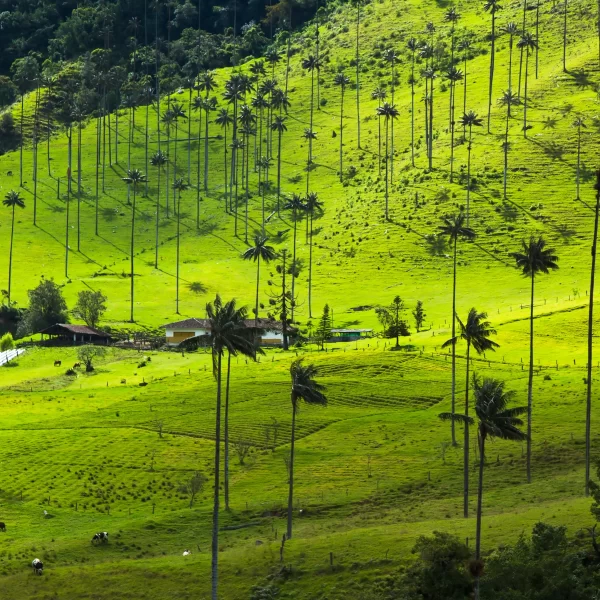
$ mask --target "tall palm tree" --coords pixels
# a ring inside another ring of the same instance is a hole
[[[10,306],[11,296],[11,286],[12,264],[14,232],[15,216],[15,208],[18,207],[24,210],[25,206],[25,202],[21,197],[19,192],[11,190],[6,194],[2,204],[12,210],[10,246],[9,253],[8,287],[7,300]]]
[[[301,64],[303,68],[311,73],[311,89],[310,112],[310,120],[309,129],[313,131],[314,96],[314,84],[315,70],[318,74],[320,67],[320,63],[318,58],[310,54],[307,58],[303,59]],[[312,139],[309,139],[309,155],[312,159]]]
[[[474,380],[475,413],[476,421],[472,418],[461,414],[449,413],[443,413],[439,415],[442,420],[463,423],[466,428],[477,423],[479,452],[479,475],[477,509],[475,562],[479,563],[481,559],[481,527],[484,467],[485,463],[485,440],[496,438],[513,441],[524,441],[528,436],[518,428],[524,424],[519,417],[527,411],[527,407],[520,407],[508,408],[509,403],[514,396],[514,392],[505,390],[504,382],[490,378],[485,378],[482,382],[477,379]],[[479,577],[477,574],[475,588],[475,600],[479,600]]]
[[[382,101],[388,96],[385,90],[379,86],[371,93],[371,98],[378,101],[378,109],[380,109]],[[381,150],[382,146],[381,135],[381,116],[378,115],[378,167],[379,175],[381,172]]]
[[[513,56],[514,40],[515,36],[519,34],[518,26],[513,22],[509,22],[501,31],[509,36],[509,58],[508,81],[508,91],[512,94],[512,72]]]
[[[503,144],[504,160],[503,183],[503,198],[507,199],[508,158],[508,153],[510,148],[509,137],[509,119],[511,115],[511,106],[516,106],[519,102],[518,96],[509,90],[503,92],[502,96],[499,100],[499,104],[502,106],[506,106],[507,111],[506,115],[505,138]]]
[[[293,194],[284,207],[284,209],[292,211],[292,218],[294,226],[293,245],[292,274],[292,279],[291,294],[292,300],[295,298],[294,292],[295,286],[295,281],[296,277],[294,272],[297,264],[296,256],[297,242],[297,226],[299,218],[299,214],[304,210],[304,204],[301,197],[297,194]],[[294,319],[294,311],[295,305],[292,301],[291,311],[291,323]]]
[[[306,404],[324,406],[327,404],[327,399],[324,393],[325,389],[323,385],[318,383],[315,379],[318,373],[317,368],[313,365],[305,365],[302,359],[297,359],[290,366],[291,384],[292,422],[290,451],[289,474],[289,486],[287,520],[287,530],[286,539],[292,539],[293,494],[294,484],[295,435],[296,425],[296,418],[299,408],[300,401],[304,401]]]
[[[447,237],[453,248],[453,277],[452,300],[451,335],[453,340],[456,338],[456,291],[457,269],[457,250],[458,240],[473,240],[476,236],[475,232],[465,224],[465,216],[462,212],[443,219],[443,224],[438,229],[439,235]],[[452,346],[452,372],[451,403],[452,412],[455,412],[456,371],[456,352],[455,343]],[[453,423],[451,428],[452,440],[452,444],[456,446],[455,428]]]
[[[336,74],[334,80],[334,84],[340,87],[341,91],[340,114],[340,140],[339,153],[340,169],[339,171],[340,183],[343,179],[343,120],[344,98],[345,87],[350,84],[350,79],[342,72]]]
[[[457,11],[455,7],[453,6],[445,13],[444,17],[444,21],[451,23],[451,58],[450,67],[454,66],[455,40],[455,32],[456,24],[460,19],[460,15]]]
[[[276,49],[273,48],[268,50],[265,54],[265,58],[267,62],[271,65],[272,73],[272,78],[275,78],[275,68],[277,64],[281,61],[281,56]]]
[[[361,142],[360,135],[361,131],[360,126],[360,54],[359,50],[360,46],[360,16],[361,0],[354,0],[357,8],[356,33],[356,50],[355,54],[356,70],[356,95],[357,117],[357,148],[361,150]]]
[[[469,224],[470,212],[470,185],[471,161],[472,139],[472,128],[475,126],[479,127],[482,126],[482,119],[478,118],[477,114],[472,110],[462,115],[461,124],[465,130],[468,126],[469,132],[469,136],[467,148],[468,152],[467,179],[467,194],[466,211],[467,225]]]
[[[503,8],[502,7],[498,0],[486,0],[483,7],[486,12],[490,12],[491,16],[491,39],[490,62],[489,84],[488,101],[487,130],[490,134],[491,110],[492,104],[493,82],[495,63],[495,51],[496,29],[496,13]]]
[[[228,175],[227,158],[227,131],[234,121],[227,108],[221,108],[215,119],[215,123],[221,127],[224,131],[224,186],[226,205],[226,211],[227,209],[227,179]],[[198,205],[198,215],[197,222],[199,227],[199,202]]]
[[[414,168],[415,165],[415,156],[414,129],[415,97],[415,56],[416,52],[419,48],[419,43],[417,39],[413,37],[408,40],[407,45],[408,48],[411,53],[411,73],[410,77],[411,91],[411,163]]]
[[[282,137],[283,133],[287,131],[287,127],[285,123],[287,117],[277,115],[271,124],[272,131],[276,131],[278,135],[278,145],[277,168],[277,210],[279,216],[280,214],[280,206],[281,184],[281,151]]]
[[[524,277],[529,277],[531,281],[530,314],[530,345],[528,391],[527,434],[527,481],[531,483],[531,452],[532,400],[534,357],[534,295],[535,277],[539,274],[547,274],[552,270],[558,269],[558,258],[553,248],[548,248],[545,239],[541,236],[537,239],[532,235],[528,241],[522,241],[522,251],[509,254],[516,261],[516,265],[521,271]]]
[[[467,110],[467,61],[469,57],[469,51],[472,46],[472,42],[467,38],[458,43],[458,50],[463,53],[463,68],[464,74],[463,97],[463,115]],[[463,139],[466,139],[466,128],[463,128]]]
[[[206,97],[204,101],[203,106],[205,113],[205,125],[204,148],[204,184],[205,192],[208,192],[209,156],[208,148],[209,136],[209,120],[210,112],[217,110],[217,99],[214,97],[210,98]]]
[[[306,173],[306,192],[307,194],[309,189],[310,173],[312,168],[313,160],[312,147],[313,141],[317,139],[317,133],[311,128],[305,128],[302,137],[308,141],[308,151]]]
[[[177,193],[177,220],[176,241],[177,239],[176,248],[176,314],[180,314],[179,309],[179,288],[180,256],[180,232],[181,210],[181,193],[189,188],[188,184],[181,178],[177,178],[173,184],[173,190],[174,198]]]
[[[167,133],[166,158],[166,182],[167,180],[166,189],[166,217],[169,218],[169,189],[170,185],[169,166],[171,128],[175,122],[173,114],[171,110],[166,110],[163,114],[161,118],[161,123],[165,126]]]
[[[587,354],[586,419],[585,446],[586,444],[585,461],[585,495],[589,495],[590,470],[591,454],[591,431],[592,379],[593,339],[594,294],[597,244],[600,207],[600,169],[596,173],[596,182],[595,186],[596,194],[594,228],[592,248],[591,255],[592,253],[590,284],[589,298]]]
[[[250,260],[256,262],[257,266],[256,287],[255,310],[255,328],[258,328],[259,308],[259,295],[260,273],[260,263],[261,259],[267,264],[272,260],[276,258],[276,253],[274,248],[267,244],[268,238],[264,234],[256,233],[254,239],[254,245],[250,247],[241,255],[244,260]]]
[[[396,73],[395,68],[398,57],[394,49],[390,48],[383,53],[383,57],[384,61],[388,62],[390,66],[390,104],[395,106],[395,83]],[[394,120],[392,119],[390,130],[390,136],[389,143],[386,141],[386,163],[389,159],[389,173],[390,180],[393,185],[394,150],[394,142],[395,138],[394,133]],[[388,136],[386,132],[386,140]]]
[[[134,169],[127,172],[127,176],[121,179],[129,186],[133,186],[133,198],[131,222],[130,255],[130,323],[134,322],[134,253],[135,231],[135,222],[136,198],[138,186],[146,181],[146,177],[139,169]]]
[[[172,118],[175,124],[174,154],[173,165],[173,184],[177,179],[177,158],[178,138],[179,120],[183,121],[187,120],[186,112],[184,111],[183,106],[177,103],[172,103],[171,108]],[[175,206],[176,203],[175,196],[173,196],[173,205]]]
[[[386,133],[385,131],[386,141],[386,157],[385,162],[386,166],[385,173],[386,182],[385,201],[385,216],[386,220],[389,220],[389,213],[388,209],[389,201],[389,186],[388,167],[390,160],[388,149],[389,149],[389,123],[394,121],[398,116],[399,112],[394,105],[384,101],[384,104],[377,108],[377,114],[385,119]]]
[[[421,59],[425,60],[425,67],[421,72],[421,77],[425,79],[425,92],[423,97],[424,105],[425,140],[426,144],[426,155],[429,160],[430,137],[429,132],[430,132],[429,123],[429,106],[431,99],[429,88],[429,78],[427,75],[434,73],[433,70],[429,70],[429,59],[433,64],[433,47],[427,43],[423,43],[419,51],[419,55]]]
[[[529,33],[525,31],[516,46],[526,53],[524,85],[524,94],[523,98],[524,108],[524,123],[523,127],[524,137],[527,137],[527,132],[528,128],[527,121],[527,113],[528,101],[527,97],[528,81],[528,70],[529,58],[531,51],[537,47],[537,40]]]
[[[478,312],[475,308],[471,308],[464,324],[456,315],[460,328],[460,333],[443,344],[443,348],[450,346],[454,347],[458,340],[462,339],[467,342],[465,392],[465,410],[464,415],[465,419],[464,440],[464,499],[464,517],[467,518],[469,509],[468,503],[469,497],[469,395],[470,351],[472,346],[479,355],[488,350],[494,351],[500,345],[488,338],[496,333],[487,320],[487,312]]]
[[[202,129],[202,113],[204,109],[204,98],[198,94],[193,100],[191,110],[198,113],[198,127],[196,136],[197,138],[196,161],[196,199],[199,213],[200,196],[201,164],[201,151]],[[191,123],[191,119],[189,119],[188,123]]]
[[[571,125],[577,129],[577,156],[576,179],[576,199],[579,200],[580,198],[580,175],[581,153],[581,143],[582,129],[587,127],[584,120],[581,116],[577,116]]]
[[[445,76],[450,83],[450,119],[451,141],[450,173],[450,182],[453,182],[454,149],[455,121],[455,95],[456,83],[461,80],[463,77],[462,71],[451,65],[446,72]]]
[[[160,184],[160,174],[167,162],[167,155],[160,150],[157,150],[150,160],[150,164],[157,169],[157,186],[156,209],[155,234],[155,268],[159,268],[158,267],[159,230],[160,210],[160,195],[161,191]]]
[[[434,95],[434,81],[437,76],[433,67],[428,67],[423,72],[423,77],[428,81],[430,81],[429,89],[429,93],[427,98],[426,111],[429,106],[428,129],[428,138],[429,142],[428,149],[428,162],[429,170],[432,170],[433,126],[433,117]]]
[[[247,315],[247,311],[244,307],[238,308],[234,299],[224,303],[218,294],[213,303],[208,303],[206,307],[207,318],[209,322],[213,372],[217,385],[215,420],[214,489],[211,552],[211,576],[212,600],[218,600],[218,569],[219,539],[220,462],[221,440],[221,408],[222,386],[222,359],[226,350],[231,356],[243,355],[255,359],[257,350],[245,330],[244,321]]]
[[[258,93],[253,99],[252,97],[251,106],[258,112],[258,140],[255,136],[254,158],[255,172],[258,167],[258,160],[263,156],[262,149],[262,143],[263,135],[262,137],[263,117],[265,108],[269,109],[269,102],[264,94]]]
[[[307,214],[307,219],[310,223],[309,242],[309,265],[308,288],[308,300],[309,318],[312,318],[312,263],[313,235],[313,221],[315,213],[322,212],[323,203],[320,201],[316,192],[309,192],[307,195],[304,208]]]

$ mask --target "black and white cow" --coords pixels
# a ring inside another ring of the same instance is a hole
[[[6,526],[4,522],[0,522],[0,531],[5,532],[6,532]]]
[[[106,532],[97,532],[93,537],[91,541],[92,545],[99,542],[103,543],[107,543],[108,541],[108,533]]]
[[[32,561],[32,567],[34,574],[38,575],[42,575],[43,571],[43,562],[36,558]]]

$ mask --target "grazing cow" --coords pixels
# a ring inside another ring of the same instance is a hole
[[[81,363],[79,362],[78,362],[73,365],[73,369],[79,368],[81,367]]]
[[[97,532],[93,537],[91,541],[92,545],[99,542],[103,543],[107,543],[108,541],[108,533],[106,532]]]
[[[32,561],[32,567],[34,574],[41,575],[42,575],[43,571],[43,562],[36,558]]]
[[[5,532],[6,532],[6,526],[4,522],[0,522],[0,531]]]
[[[12,176],[13,174],[13,172],[11,171],[7,171],[7,176]]]
[[[126,379],[122,378],[124,379],[121,379],[121,384],[126,384]]]
[[[183,556],[186,556],[191,555],[191,551],[190,551],[186,549],[185,551],[184,549]]]
[[[62,363],[61,360],[55,360],[54,363],[54,367],[60,367]]]

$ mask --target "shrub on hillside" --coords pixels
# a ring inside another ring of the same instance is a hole
[[[0,351],[4,352],[5,351],[14,349],[15,346],[13,338],[11,333],[10,332],[3,335],[0,339]]]

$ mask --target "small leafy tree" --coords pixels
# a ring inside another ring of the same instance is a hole
[[[78,348],[78,359],[85,364],[86,372],[93,372],[94,370],[93,361],[104,356],[105,356],[106,352],[105,348],[91,345],[86,345]]]
[[[423,307],[423,302],[419,300],[416,304],[415,308],[412,314],[414,318],[417,332],[419,332],[423,325],[425,318],[426,318],[426,314]]]
[[[319,320],[315,335],[316,341],[320,346],[323,351],[325,342],[328,341],[331,336],[332,325],[330,309],[327,303],[323,308],[323,313]]]
[[[180,492],[188,495],[190,499],[189,508],[192,508],[196,496],[202,491],[207,480],[207,477],[197,470],[192,477],[187,481],[182,484],[179,489]]]
[[[42,279],[37,287],[28,291],[29,301],[29,309],[25,317],[20,321],[17,334],[20,337],[39,331],[57,323],[69,323],[67,306],[60,287],[55,283],[53,279]]]
[[[399,337],[410,335],[407,323],[402,317],[405,308],[404,301],[397,295],[393,300],[390,306],[377,307],[375,310],[379,321],[383,327],[385,337],[392,338],[396,337],[396,348],[400,348],[399,341]]]
[[[246,458],[250,452],[253,446],[251,442],[247,440],[239,440],[231,442],[233,448],[238,458],[239,465],[244,466]]]
[[[107,309],[106,305],[107,297],[99,290],[97,291],[85,290],[79,292],[77,302],[73,310],[73,314],[84,321],[86,325],[92,328],[96,328],[101,317]]]
[[[4,352],[10,350],[14,349],[15,345],[11,332],[4,334],[0,339],[0,351]]]

